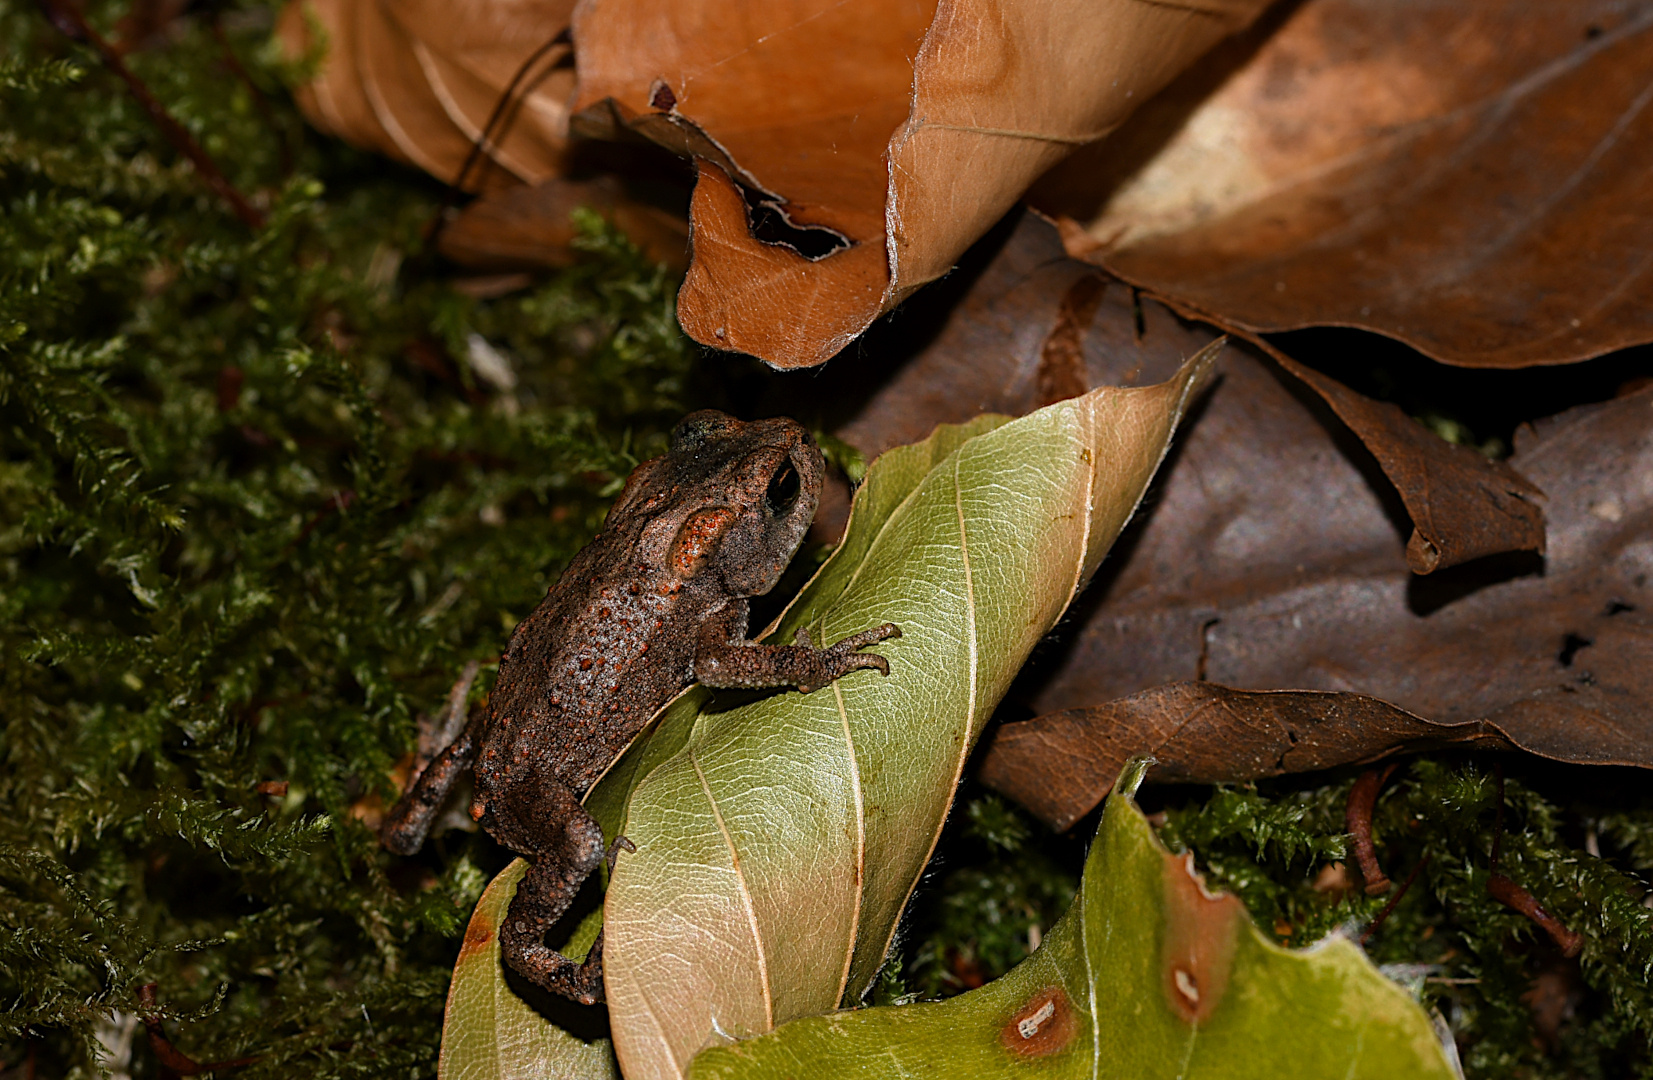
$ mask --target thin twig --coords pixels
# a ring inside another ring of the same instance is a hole
[[[1432,856],[1426,853],[1405,879],[1400,888],[1385,904],[1364,931],[1358,941],[1364,946],[1368,940],[1389,917],[1412,886],[1422,871],[1428,864]]]
[[[459,171],[449,183],[446,195],[425,231],[426,251],[433,251],[447,221],[448,214],[456,204],[471,173],[481,160],[488,146],[495,145],[508,126],[507,113],[514,119],[512,108],[517,92],[532,69],[556,46],[572,44],[570,28],[565,27],[538,47],[519,67],[496,103],[487,121],[475,140]]]
[[[232,185],[186,128],[173,117],[142,81],[126,64],[119,51],[91,27],[69,0],[37,0],[50,23],[69,38],[89,45],[98,55],[104,66],[123,80],[134,97],[173,146],[190,160],[205,183],[230,206],[238,218],[252,230],[261,230],[265,223],[265,215],[257,209]]]

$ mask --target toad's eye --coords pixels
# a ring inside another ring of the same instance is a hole
[[[765,499],[767,507],[771,513],[778,516],[787,513],[797,501],[801,488],[800,477],[789,460],[779,467],[772,477],[766,492]]]

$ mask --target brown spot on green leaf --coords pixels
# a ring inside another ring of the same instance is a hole
[[[1063,1051],[1073,1042],[1078,1030],[1078,1022],[1072,1004],[1060,986],[1053,986],[1038,992],[1010,1018],[1000,1031],[1000,1042],[1017,1057],[1043,1057]]]
[[[493,938],[493,931],[485,919],[473,917],[468,926],[457,962],[461,963],[483,951]]]
[[[1242,903],[1232,894],[1209,894],[1194,870],[1191,855],[1165,857],[1164,876],[1166,922],[1161,954],[1162,981],[1165,997],[1173,1012],[1188,1024],[1199,1024],[1208,1019],[1219,1005],[1228,982],[1237,936],[1245,917]]]

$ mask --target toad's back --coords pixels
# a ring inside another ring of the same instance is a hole
[[[490,803],[507,794],[522,772],[553,776],[579,793],[586,790],[662,704],[691,680],[696,630],[708,607],[687,593],[694,589],[638,562],[628,547],[605,544],[602,536],[575,558],[556,586],[512,635],[490,703],[492,719],[475,768],[480,800]]]

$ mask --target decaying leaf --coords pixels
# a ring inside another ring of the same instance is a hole
[[[519,858],[502,871],[485,890],[469,922],[450,986],[438,1067],[438,1080],[538,1080],[547,1076],[565,1080],[619,1080],[610,1041],[604,1037],[587,1042],[549,1021],[504,980],[497,931],[528,864]],[[582,948],[564,948],[582,957],[595,928],[583,935]]]
[[[575,83],[567,42],[553,43],[570,24],[574,0],[527,0],[506,4],[491,0],[395,0],[290,0],[278,19],[276,38],[291,61],[320,57],[319,76],[296,89],[297,101],[312,125],[351,143],[417,166],[444,181],[454,182],[519,70],[533,58],[520,80],[507,123],[484,145],[485,155],[463,180],[466,190],[493,190],[521,182],[536,183],[566,174],[570,154],[567,104]]]
[[[1067,829],[1102,801],[1131,757],[1146,753],[1156,758],[1148,778],[1161,783],[1211,783],[1236,782],[1370,761],[1399,752],[1418,752],[1452,746],[1512,750],[1518,746],[1487,720],[1440,725],[1365,695],[1318,691],[1239,691],[1209,682],[1182,682],[1153,688],[1120,700],[1003,725],[992,733],[977,776],[982,782],[1021,803],[1058,831]]]
[[[680,320],[690,335],[709,345],[750,353],[782,368],[826,361],[911,290],[948,272],[962,252],[1010,208],[1031,181],[1078,146],[1101,137],[1215,41],[1247,24],[1264,6],[1262,0],[1217,0],[1189,6],[1114,0],[1099,7],[1055,2],[996,6],[965,0],[830,3],[820,0],[747,5],[705,0],[659,6],[631,0],[583,0],[575,17],[579,87],[575,107],[590,130],[621,123],[703,162],[692,210],[695,255],[679,301]]]
[[[1077,635],[1049,655],[1030,705],[1039,715],[1096,705],[1164,684],[1202,678],[1235,688],[1349,691],[1376,697],[1441,726],[1485,721],[1523,749],[1560,761],[1653,767],[1653,542],[1653,390],[1574,409],[1518,432],[1513,466],[1549,493],[1549,552],[1482,560],[1423,578],[1411,576],[1380,498],[1304,407],[1238,349],[1228,354],[1223,383],[1193,427],[1140,534],[1129,537],[1115,575],[1098,590]]]
[[[1653,339],[1653,188],[1646,180],[1653,168],[1653,2],[1485,0],[1447,5],[1417,0],[1306,0],[1209,58],[1104,143],[1072,159],[1044,183],[1038,205],[1080,218],[1072,247],[1124,277],[1232,324],[1265,331],[1312,325],[1357,326],[1385,333],[1453,365],[1512,367],[1577,360]]]
[[[892,674],[847,678],[811,695],[781,692],[734,704],[691,693],[664,711],[657,729],[628,753],[587,801],[604,825],[616,819],[638,851],[621,856],[604,902],[606,988],[617,1053],[628,1078],[681,1076],[693,1054],[709,1043],[757,1034],[795,1017],[823,1012],[859,997],[881,966],[899,915],[932,850],[972,744],[1028,653],[1086,581],[1137,503],[1193,390],[1219,347],[1213,344],[1166,383],[1141,389],[1103,389],[1016,420],[988,417],[883,455],[868,472],[843,543],[779,621],[773,636],[788,641],[799,626],[824,642],[888,620],[902,626],[903,638],[880,645]]]
[[[1167,852],[1128,796],[1141,774],[1139,764],[1125,791],[1108,800],[1077,897],[1036,953],[998,981],[947,1001],[867,1009],[797,1020],[765,1036],[702,1052],[689,1073],[696,1080],[771,1080],[799,1076],[869,1080],[923,1076],[1018,1077],[1023,1075],[1241,1080],[1290,1076],[1297,1080],[1445,1078],[1456,1076],[1423,1009],[1379,973],[1354,943],[1340,937],[1304,951],[1283,950],[1260,934],[1235,896],[1208,893],[1186,857]]]
[[[1490,461],[1472,448],[1449,444],[1408,416],[1394,403],[1374,401],[1291,359],[1259,340],[1257,344],[1287,371],[1315,391],[1365,445],[1394,486],[1415,526],[1406,548],[1408,566],[1415,574],[1426,574],[1490,555],[1513,551],[1545,552],[1546,536],[1541,491],[1508,464]]]
[[[1056,230],[1033,214],[1018,220],[989,264],[980,271],[933,342],[905,366],[840,429],[839,435],[869,455],[923,434],[930,426],[986,410],[1018,414],[1088,386],[1156,381],[1175,369],[1178,358],[1214,337],[1212,330],[1176,318],[1159,303],[1133,296],[1130,287],[1103,278],[1083,263],[1064,256]],[[1262,340],[1251,344],[1319,395],[1374,455],[1415,525],[1406,556],[1413,572],[1427,573],[1486,555],[1517,550],[1543,551],[1545,539],[1541,492],[1509,466],[1444,441],[1390,403],[1374,401],[1294,361]]]

